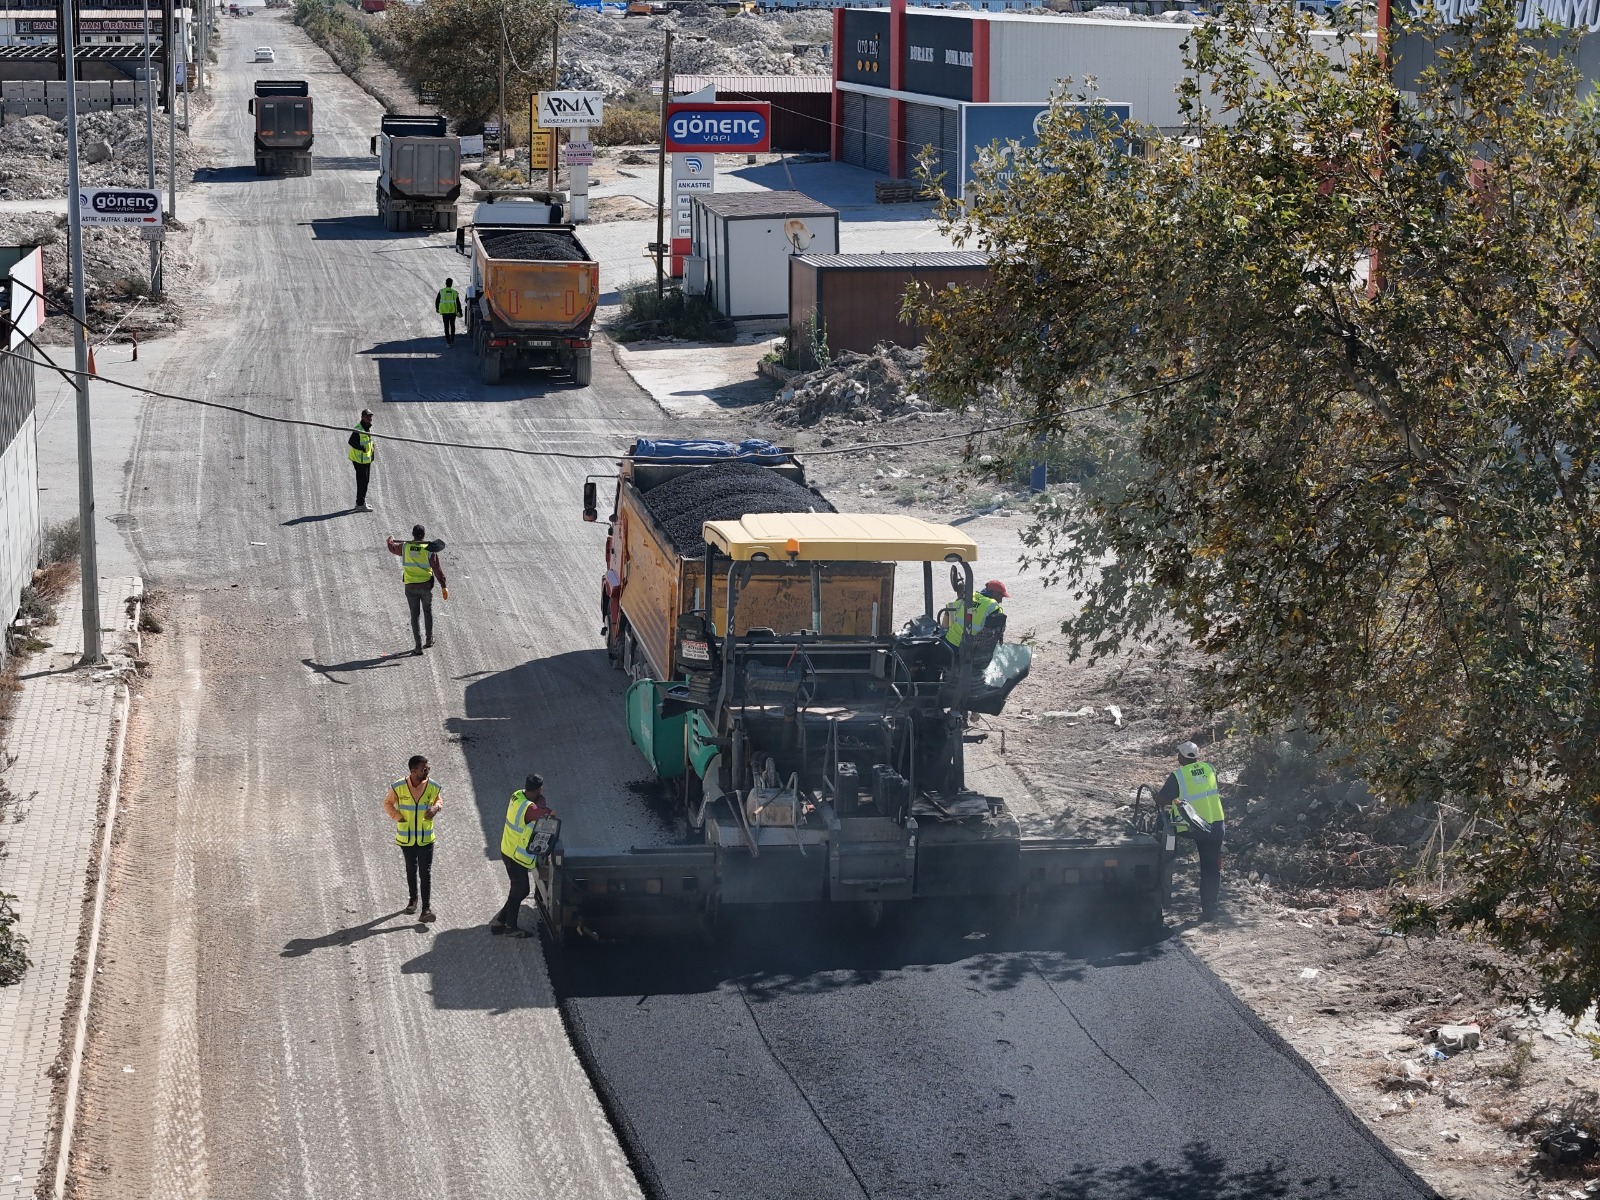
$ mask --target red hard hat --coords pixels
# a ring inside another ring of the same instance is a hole
[[[991,580],[986,582],[982,590],[983,592],[993,594],[1003,599],[1009,597],[1009,593],[1004,583],[998,580]]]

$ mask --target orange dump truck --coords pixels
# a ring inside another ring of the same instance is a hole
[[[599,294],[599,266],[579,240],[573,225],[560,223],[560,207],[528,200],[506,200],[479,205],[471,230],[472,275],[467,295],[467,320],[485,384],[497,384],[505,372],[527,366],[553,366],[569,373],[579,386],[588,386],[591,376],[591,330]]]

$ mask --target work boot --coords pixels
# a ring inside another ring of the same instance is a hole
[[[363,502],[363,503],[357,506],[357,511],[370,513],[374,511],[371,505]]]
[[[419,640],[414,647],[414,656],[422,656],[423,652],[423,645]]]
[[[410,900],[403,910],[404,914],[415,914],[417,911],[417,900]]]
[[[419,920],[424,923],[431,923],[436,921],[436,915],[430,908],[423,911],[420,915]]]
[[[424,644],[425,648],[434,648],[434,640],[430,635]]]

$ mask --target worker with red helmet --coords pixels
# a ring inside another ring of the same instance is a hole
[[[959,647],[967,629],[992,632],[1003,638],[1007,617],[1002,608],[1002,601],[1010,596],[1002,580],[993,579],[986,582],[969,603],[958,597],[945,608],[947,623],[945,639],[952,647]]]

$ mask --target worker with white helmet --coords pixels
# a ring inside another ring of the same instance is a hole
[[[1224,814],[1215,770],[1208,764],[1201,761],[1199,748],[1190,740],[1177,746],[1180,767],[1171,772],[1156,796],[1157,806],[1168,806],[1168,817],[1176,834],[1191,838],[1196,843],[1200,865],[1199,886],[1203,920],[1209,922],[1216,920],[1221,876],[1222,851],[1224,838]]]

